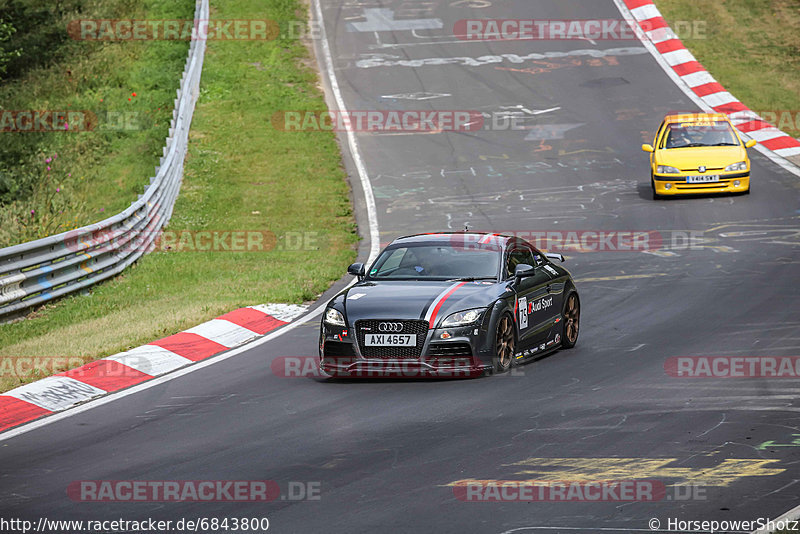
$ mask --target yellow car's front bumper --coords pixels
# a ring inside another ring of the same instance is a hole
[[[653,181],[655,193],[662,196],[693,194],[724,193],[738,193],[747,192],[750,187],[750,176],[749,172],[736,172],[738,173],[720,174],[718,182],[696,183],[687,183],[685,175],[671,174],[653,174]]]

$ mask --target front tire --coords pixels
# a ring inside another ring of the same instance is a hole
[[[580,301],[576,291],[571,291],[567,296],[564,302],[564,306],[562,312],[563,323],[562,342],[562,348],[568,349],[574,347],[578,340],[580,321]]]
[[[515,341],[514,324],[513,320],[509,314],[505,313],[499,319],[496,329],[494,352],[492,361],[494,373],[503,373],[508,371],[511,367],[514,359]]]
[[[659,200],[663,197],[657,193],[656,190],[654,179],[651,179],[652,199],[655,200]]]

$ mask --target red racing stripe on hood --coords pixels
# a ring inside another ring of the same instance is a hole
[[[451,286],[440,294],[431,305],[426,315],[426,319],[429,323],[429,329],[434,329],[436,318],[442,305],[456,290],[468,282],[459,282]]]

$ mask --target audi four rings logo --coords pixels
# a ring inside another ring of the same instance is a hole
[[[378,330],[382,332],[401,332],[403,329],[403,324],[399,322],[381,322],[378,326]]]

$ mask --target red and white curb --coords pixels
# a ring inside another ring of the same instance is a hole
[[[62,411],[94,398],[138,384],[239,346],[291,322],[307,311],[307,306],[280,304],[269,304],[240,308],[187,330],[130,350],[97,360],[82,366],[17,388],[0,395],[0,431],[5,430],[56,412]]]
[[[683,83],[691,92],[690,96],[694,96],[713,111],[725,113],[740,132],[759,142],[761,147],[800,166],[800,141],[783,132],[767,122],[739,101],[711,76],[684,45],[667,23],[652,0],[614,0],[625,17],[625,6],[633,19],[637,21],[662,61],[670,67],[676,76],[672,77]]]

